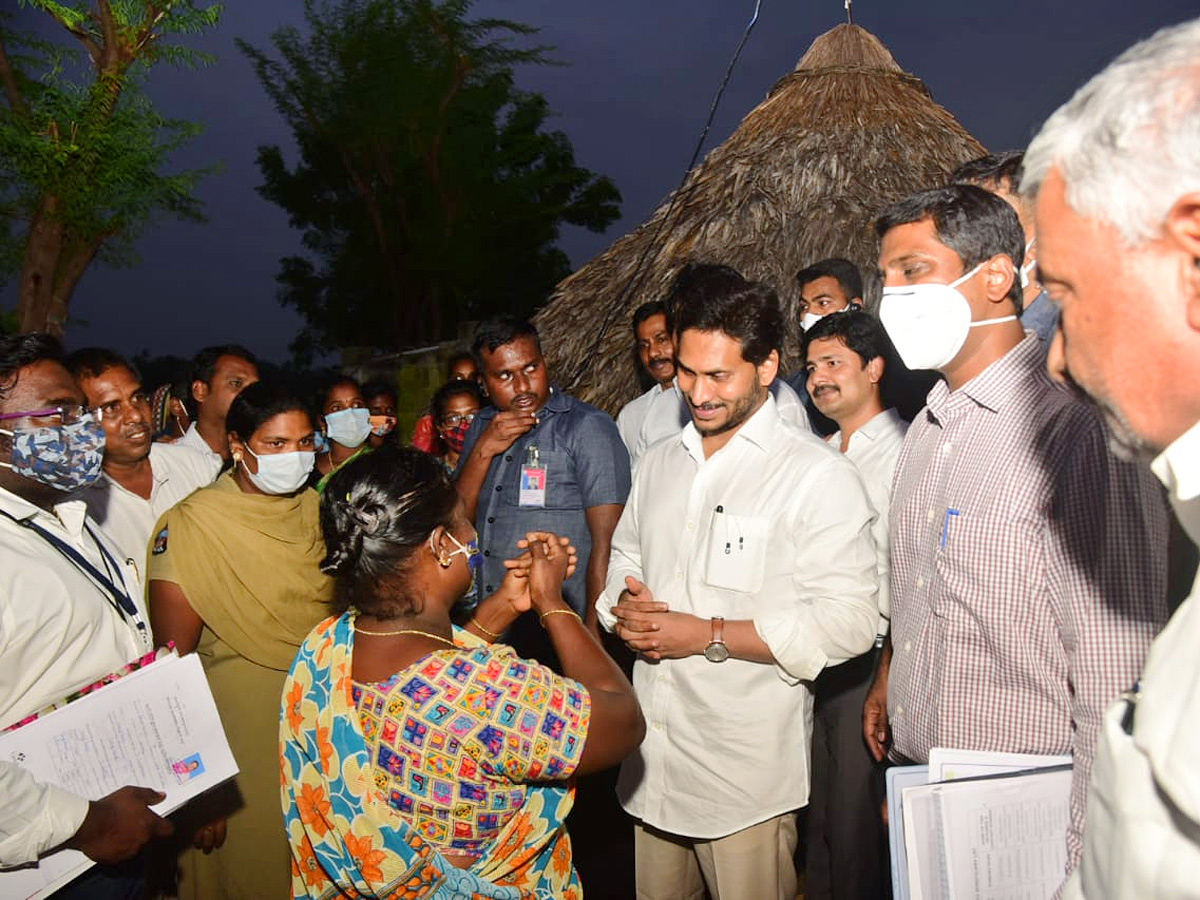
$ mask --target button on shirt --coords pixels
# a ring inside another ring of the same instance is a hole
[[[185,446],[155,443],[151,447],[149,460],[152,472],[152,487],[149,499],[145,499],[119,484],[106,473],[94,484],[79,492],[79,498],[85,502],[90,516],[119,549],[123,559],[131,559],[140,571],[144,571],[148,548],[154,525],[165,512],[198,488],[211,484],[220,470],[220,458],[213,453],[201,454]]]
[[[854,464],[862,477],[867,494],[876,515],[873,531],[878,561],[879,583],[878,604],[881,618],[879,634],[885,633],[890,612],[890,591],[889,587],[890,557],[888,533],[888,520],[894,477],[908,425],[892,407],[880,413],[852,433],[845,455]],[[838,430],[827,440],[831,447],[840,448],[842,439]]]
[[[1044,368],[1045,348],[1029,332],[1023,342],[955,392],[939,381],[909,430],[899,461],[891,507],[892,656],[888,700],[894,755],[924,763],[932,747],[1074,755],[1075,769],[1068,848],[1072,866],[1077,862],[1088,778],[1103,710],[1138,677],[1149,643],[1165,619],[1167,519],[1160,488],[1143,468],[1117,461],[1107,450],[1103,426],[1094,410],[1051,382]]]
[[[60,502],[51,514],[0,488],[0,729],[6,728],[134,660],[152,649],[149,628],[139,631],[111,606],[108,594],[36,532],[19,523],[30,520],[74,548],[103,573],[105,560],[85,527],[87,510],[81,501]],[[63,790],[36,782],[26,770],[15,764],[0,760],[0,796],[4,796],[4,816],[0,818],[0,866],[28,862],[72,836],[85,818],[88,801]],[[146,623],[139,584],[133,569],[124,565],[116,548],[108,545],[109,553],[117,559],[117,572],[108,566],[138,608],[138,619]]]
[[[554,389],[539,416],[539,424],[516,440],[509,449],[493,458],[478,498],[476,524],[483,556],[482,581],[484,596],[497,590],[505,574],[503,561],[521,553],[516,543],[530,531],[545,530],[570,538],[578,552],[579,564],[574,575],[564,583],[564,599],[582,616],[586,609],[586,569],[591,550],[591,538],[586,519],[586,509],[595,506],[624,503],[630,490],[629,458],[612,419],[601,410]],[[545,507],[520,506],[521,471],[530,445],[538,446],[538,464],[546,469]],[[478,414],[468,433],[460,457],[460,467],[469,457],[476,441],[498,412],[489,406]]]
[[[1200,736],[1200,581],[1198,576],[1190,594],[1150,649],[1137,700],[1131,708],[1121,700],[1107,712],[1093,773],[1082,862],[1065,895],[1073,898],[1135,898],[1195,896],[1200,877],[1200,775],[1196,749]],[[1200,422],[1175,441],[1153,462],[1152,469],[1168,488],[1176,514],[1192,542],[1200,544]]]
[[[611,611],[630,574],[647,584],[655,598],[675,610],[707,619],[750,620],[777,662],[773,666],[732,658],[715,665],[700,655],[654,662],[639,658],[634,665],[634,687],[649,728],[642,744],[623,764],[617,791],[626,810],[649,825],[674,834],[701,839],[719,838],[806,804],[809,790],[808,759],[812,712],[811,680],[826,666],[859,656],[870,647],[877,623],[875,550],[870,531],[873,517],[860,477],[851,462],[808,432],[783,421],[770,397],[721,450],[706,459],[696,427],[690,423],[676,439],[657,443],[640,461],[632,493],[614,534],[606,587],[597,604],[601,624],[611,631],[616,623]],[[732,568],[721,564],[727,549],[741,557]]]

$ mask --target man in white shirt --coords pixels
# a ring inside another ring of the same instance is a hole
[[[660,441],[641,459],[629,500],[614,535],[605,590],[596,604],[601,623],[639,654],[633,681],[649,727],[645,741],[621,768],[617,791],[625,809],[638,820],[634,838],[638,897],[647,900],[713,897],[795,899],[796,877],[792,857],[797,841],[795,811],[808,801],[807,760],[812,701],[809,684],[826,666],[854,658],[869,648],[877,625],[875,549],[871,535],[872,511],[854,465],[807,431],[784,421],[768,388],[777,376],[783,322],[775,293],[724,266],[689,266],[673,285],[679,386],[693,417],[677,438]]]
[[[874,898],[887,896],[888,856],[876,767],[865,746],[862,731],[862,708],[874,674],[876,653],[871,652],[825,670],[816,679],[812,750],[812,789],[807,824],[807,860],[805,893],[808,898]],[[839,426],[827,440],[857,466],[876,516],[873,532],[877,557],[880,644],[887,629],[889,560],[887,527],[893,479],[907,426],[894,408],[885,407],[883,391],[889,344],[879,320],[861,309],[850,309],[812,323],[805,335],[807,391],[819,411]]]
[[[105,433],[90,420],[81,390],[61,363],[57,342],[43,334],[0,338],[0,730],[12,726],[80,688],[89,685],[153,649],[135,570],[124,563],[87,517],[83,502],[69,499],[69,492],[98,477]],[[0,760],[0,867],[31,863],[50,850],[70,845],[100,863],[115,864],[134,856],[152,837],[168,834],[172,827],[148,808],[164,796],[148,788],[126,787],[93,802],[35,779],[18,763]],[[60,896],[103,897],[130,886],[127,880],[112,878],[106,864],[71,884]]]
[[[133,366],[116,352],[100,348],[89,348],[72,352],[65,364],[77,381],[94,416],[98,417],[106,435],[102,476],[78,495],[87,505],[90,516],[140,572],[144,567],[152,530],[161,515],[196,489],[212,483],[221,466],[213,453],[200,453],[188,447],[153,442],[149,399]]]
[[[674,359],[674,327],[669,310],[661,301],[651,301],[641,305],[634,313],[633,322],[636,355],[642,370],[655,382],[647,391],[624,406],[617,415],[618,431],[631,456],[631,464],[637,460],[634,454],[648,410],[655,396],[673,388],[675,372]]]
[[[1200,166],[1196,128],[1200,118],[1200,18],[1161,31],[1122,54],[1049,119],[1027,150],[1021,190],[1036,204],[1039,279],[1062,314],[1049,357],[1050,372],[1086,391],[1104,413],[1114,447],[1135,458],[1152,459],[1151,468],[1167,487],[1177,516],[1192,541],[1200,542]],[[1087,804],[1082,861],[1066,887],[1066,896],[1102,900],[1195,897],[1200,883],[1200,625],[1199,581],[1151,646],[1140,679],[1104,713]]]
[[[197,408],[196,419],[176,444],[207,454],[221,466],[229,459],[228,437],[225,425],[225,420],[232,401],[243,389],[259,380],[257,361],[252,353],[238,345],[220,345],[204,348],[194,357],[191,387],[192,396]]]

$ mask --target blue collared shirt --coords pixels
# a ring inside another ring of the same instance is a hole
[[[1059,310],[1057,306],[1049,297],[1048,293],[1044,290],[1021,312],[1021,322],[1024,328],[1035,332],[1046,348],[1048,348],[1058,324]]]
[[[552,388],[550,399],[540,413],[540,424],[514,442],[509,449],[493,458],[479,496],[475,521],[484,558],[482,572],[483,597],[498,589],[506,571],[502,562],[519,554],[517,543],[528,531],[545,530],[569,537],[578,551],[579,564],[574,575],[564,584],[564,599],[582,616],[586,608],[586,569],[591,550],[591,538],[585,514],[588,507],[626,503],[631,483],[629,456],[613,420],[601,410]],[[538,447],[539,466],[546,468],[545,507],[519,506],[521,472],[530,444]],[[497,414],[496,408],[488,406],[478,414],[467,435],[460,458],[460,470],[482,432]]]

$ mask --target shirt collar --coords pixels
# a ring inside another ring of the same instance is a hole
[[[934,385],[927,398],[928,409],[938,420],[948,413],[953,414],[968,402],[993,412],[999,412],[1012,397],[1014,385],[1019,383],[1032,373],[1044,372],[1045,354],[1040,340],[1034,332],[1026,332],[1026,338],[957,390],[952,391],[943,379]]]
[[[893,408],[887,408],[865,423],[857,429],[851,439],[858,435],[862,435],[865,439],[873,441],[894,421],[899,421],[899,413]]]
[[[67,499],[54,505],[53,514],[5,489],[0,488],[0,509],[18,521],[24,522],[39,517],[53,518],[69,535],[78,540],[81,536],[86,517],[87,508],[83,500]]]
[[[550,394],[546,404],[543,408],[543,412],[548,411],[554,413],[560,413],[568,411],[571,405],[569,396],[563,392],[556,386],[552,385],[550,389]]]
[[[781,421],[776,402],[772,394],[768,391],[765,402],[746,422],[741,425],[731,440],[730,444],[743,439],[759,450],[765,453],[772,447],[776,429]],[[699,462],[703,462],[705,457],[702,445],[702,438],[692,420],[681,431],[681,440],[691,456]]]
[[[1151,469],[1169,490],[1173,499],[1183,502],[1191,501],[1200,497],[1200,421],[1173,442],[1155,458],[1151,464]]]

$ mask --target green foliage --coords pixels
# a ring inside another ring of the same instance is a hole
[[[278,146],[260,147],[261,194],[286,210],[292,226],[302,230],[307,255],[284,258],[278,277],[281,302],[300,310],[308,325],[292,348],[299,353],[342,346],[370,346],[393,349],[434,341],[453,334],[458,322],[500,312],[529,312],[569,270],[569,261],[556,246],[562,222],[601,231],[619,216],[620,195],[612,182],[577,165],[567,135],[544,129],[551,110],[543,96],[516,89],[513,70],[519,64],[549,64],[547,47],[517,45],[536,29],[501,19],[469,19],[472,0],[310,0],[306,4],[307,36],[287,27],[272,35],[277,59],[240,41],[271,99],[295,135],[300,161],[290,167]]]
[[[0,17],[0,50],[6,50],[13,72],[13,90],[5,90],[0,108],[0,210],[5,224],[0,227],[0,281],[18,268],[29,244],[28,223],[41,213],[64,227],[64,248],[89,248],[101,262],[117,265],[136,262],[135,240],[158,215],[202,222],[201,205],[192,193],[198,181],[216,167],[167,173],[171,154],[200,133],[199,125],[165,117],[156,110],[143,89],[156,63],[195,65],[208,62],[210,57],[164,39],[169,35],[197,33],[216,24],[221,7],[180,2],[149,3],[144,0],[110,0],[109,4],[23,0],[21,5],[39,9],[58,20],[73,48],[38,40],[12,31],[10,17]],[[106,21],[100,12],[103,6],[112,14]]]

